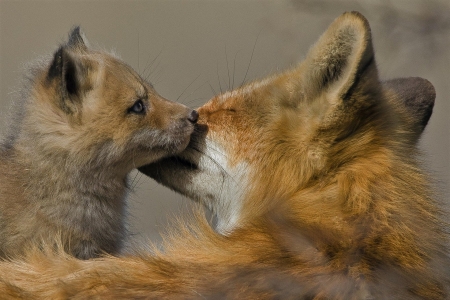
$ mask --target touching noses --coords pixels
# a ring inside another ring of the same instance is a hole
[[[189,114],[188,116],[188,120],[193,123],[196,123],[198,120],[199,115],[197,111],[196,110],[192,110]]]

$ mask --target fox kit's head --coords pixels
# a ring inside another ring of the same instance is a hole
[[[303,193],[338,182],[342,172],[358,181],[358,172],[365,172],[370,160],[375,159],[389,163],[384,159],[389,153],[389,145],[413,145],[429,119],[434,99],[434,88],[425,80],[417,78],[395,80],[383,83],[379,81],[373,53],[370,29],[366,19],[358,13],[346,13],[336,19],[309,52],[304,62],[290,70],[246,85],[242,87],[215,97],[198,110],[200,115],[196,134],[189,147],[176,158],[163,160],[159,163],[141,168],[143,172],[170,187],[196,200],[202,201],[218,215],[218,231],[226,231],[251,215],[260,214],[274,207],[278,200],[287,199],[298,193]],[[322,196],[332,198],[337,189],[329,188]],[[382,176],[382,165],[370,170],[376,176]]]
[[[104,166],[125,173],[132,169],[154,161],[162,157],[180,152],[186,147],[198,116],[197,112],[190,109],[183,105],[169,101],[157,94],[152,85],[144,80],[127,65],[115,56],[105,52],[90,49],[78,26],[70,33],[69,41],[58,49],[49,63],[41,63],[33,72],[26,110],[23,117],[21,135],[30,144],[36,154],[48,155],[49,159],[56,154],[63,155],[76,161],[76,165]]]

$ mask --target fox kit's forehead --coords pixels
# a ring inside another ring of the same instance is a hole
[[[104,65],[106,76],[106,89],[121,89],[121,87],[126,88],[131,92],[132,90],[135,94],[136,98],[146,98],[148,94],[154,92],[153,88],[151,84],[143,80],[133,69],[122,61],[113,56],[106,56],[104,61]]]

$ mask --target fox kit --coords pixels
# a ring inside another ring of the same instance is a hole
[[[9,257],[22,253],[27,244],[47,242],[60,235],[65,249],[80,258],[90,258],[103,253],[118,253],[126,236],[125,219],[127,184],[127,174],[133,169],[181,151],[187,146],[197,118],[197,112],[182,105],[168,101],[157,94],[151,85],[138,76],[130,67],[111,54],[89,49],[78,27],[71,32],[68,43],[60,47],[49,61],[43,61],[32,67],[22,98],[14,107],[19,111],[11,132],[0,147],[0,255]]]
[[[139,169],[173,189],[205,204],[218,215],[218,234],[200,215],[184,222],[166,239],[165,251],[124,257],[107,257],[86,261],[76,260],[60,252],[29,251],[27,262],[0,262],[1,292],[11,297],[57,298],[208,299],[449,299],[450,269],[447,231],[441,218],[441,213],[418,163],[416,142],[430,116],[435,96],[434,87],[422,78],[403,78],[383,82],[378,79],[369,26],[363,15],[353,12],[344,14],[335,20],[309,52],[304,62],[294,68],[215,97],[198,110],[200,116],[189,146],[179,154]]]

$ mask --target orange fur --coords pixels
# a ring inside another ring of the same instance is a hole
[[[174,158],[168,158],[139,169],[162,183],[210,207],[219,219],[216,233],[200,213],[178,224],[168,233],[163,250],[144,251],[124,257],[107,257],[85,261],[77,260],[60,252],[32,250],[22,261],[0,262],[0,292],[11,297],[43,299],[127,298],[140,299],[449,299],[450,269],[447,229],[426,177],[421,170],[415,143],[429,117],[435,95],[433,87],[426,80],[415,78],[379,82],[374,60],[369,25],[362,15],[354,12],[340,16],[310,51],[305,61],[296,68],[216,97],[200,108],[197,129],[188,147]],[[425,107],[408,104],[410,100],[417,104],[430,103]]]

